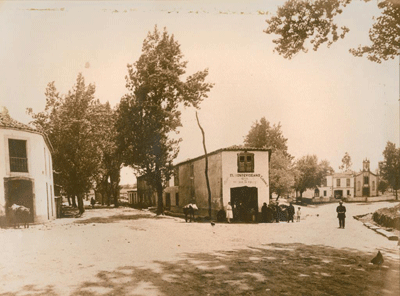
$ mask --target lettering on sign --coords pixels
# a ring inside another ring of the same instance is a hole
[[[230,174],[230,177],[235,178],[233,177],[240,178],[242,179],[233,181],[234,184],[257,184],[257,182],[253,180],[249,180],[248,178],[251,177],[249,178],[253,177],[260,178],[263,183],[267,186],[268,186],[268,184],[261,174],[249,173],[239,173],[235,174]]]

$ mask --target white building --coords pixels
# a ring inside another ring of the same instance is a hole
[[[25,206],[31,210],[30,222],[42,222],[54,219],[56,218],[56,211],[54,199],[54,189],[52,168],[51,145],[46,135],[27,125],[17,122],[10,117],[6,109],[0,108],[0,220],[7,220],[8,208],[14,204]]]
[[[251,211],[260,212],[264,202],[269,203],[269,165],[271,150],[269,149],[246,148],[238,146],[233,146],[215,151],[208,154],[208,170],[211,193],[211,200],[212,216],[214,217],[219,210],[225,209],[229,201],[235,209],[240,203],[243,208],[243,212],[250,213]],[[205,175],[205,155],[176,164],[174,177],[170,181],[170,185],[164,191],[163,197],[165,206],[169,211],[182,212],[182,207],[189,203],[195,202],[199,209],[198,215],[208,216],[208,193]],[[142,199],[143,192],[141,192],[141,179],[138,177],[138,198]]]

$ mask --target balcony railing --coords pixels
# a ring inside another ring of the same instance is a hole
[[[28,169],[27,158],[11,157],[10,158],[10,171],[13,172],[28,172]]]

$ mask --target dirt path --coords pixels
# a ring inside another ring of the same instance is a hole
[[[213,227],[208,223],[186,223],[180,219],[169,217],[156,217],[152,214],[127,208],[95,210],[88,210],[81,219],[60,219],[46,225],[40,225],[27,229],[15,229],[0,230],[0,295],[230,295],[234,294],[255,295],[336,295],[345,290],[348,295],[399,294],[399,249],[396,242],[390,241],[365,227],[351,216],[371,212],[378,208],[395,205],[391,203],[376,203],[367,205],[357,204],[346,204],[347,210],[346,229],[339,229],[335,211],[336,204],[302,208],[303,217],[300,223],[258,224],[217,224]],[[377,251],[381,250],[386,260],[384,266],[378,267],[368,264]]]

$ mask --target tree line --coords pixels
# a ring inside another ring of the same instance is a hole
[[[172,163],[178,153],[180,139],[172,136],[181,124],[181,114],[179,110],[180,106],[199,108],[200,104],[212,87],[212,83],[205,82],[209,70],[199,71],[183,79],[187,62],[183,58],[179,43],[165,29],[161,33],[156,26],[153,31],[149,32],[142,45],[142,54],[134,64],[128,64],[128,73],[125,78],[127,92],[113,109],[108,102],[103,104],[95,96],[95,84],[86,85],[82,74],[78,75],[75,85],[65,94],[59,94],[53,81],[49,83],[45,91],[46,100],[45,111],[34,113],[32,109],[28,109],[28,113],[33,117],[33,124],[48,135],[54,149],[53,157],[54,179],[56,184],[62,188],[62,193],[68,198],[72,205],[79,208],[80,213],[84,213],[83,196],[92,187],[105,198],[105,203],[118,206],[120,170],[123,165],[133,167],[138,174],[145,176],[147,182],[158,191],[158,213],[162,212],[162,189],[172,173]]]
[[[272,152],[270,164],[270,194],[276,194],[277,198],[288,195],[295,191],[299,193],[301,198],[304,191],[308,189],[314,189],[321,185],[325,177],[334,173],[334,169],[330,165],[329,161],[325,160],[318,160],[317,155],[306,155],[296,160],[288,152],[287,139],[283,135],[280,123],[271,125],[263,116],[259,121],[257,120],[252,126],[244,139],[244,146],[256,148],[270,148]],[[397,200],[397,192],[400,188],[400,148],[396,148],[395,144],[387,141],[387,145],[383,153],[384,160],[379,163],[378,173],[380,178],[378,188],[383,193],[389,188],[395,191]],[[342,164],[338,167],[342,172],[351,171],[352,162],[349,154],[346,151],[342,159]]]
[[[128,74],[125,78],[127,91],[117,106],[111,107],[109,103],[101,103],[95,96],[95,84],[86,85],[82,74],[78,75],[75,85],[65,94],[59,94],[53,81],[46,88],[46,105],[44,111],[36,113],[28,109],[33,118],[33,123],[37,128],[46,132],[54,148],[53,161],[55,183],[60,186],[72,205],[78,206],[80,212],[84,213],[83,196],[92,186],[105,197],[104,203],[118,205],[120,169],[124,165],[134,168],[139,175],[144,175],[148,183],[157,190],[158,202],[158,213],[162,211],[162,190],[172,173],[172,163],[179,151],[180,138],[173,137],[181,123],[180,106],[198,108],[214,84],[206,82],[208,69],[191,74],[184,79],[187,62],[183,58],[179,43],[165,29],[162,33],[155,27],[153,32],[149,32],[143,43],[141,56],[135,63],[128,65]],[[307,51],[305,43],[308,39],[316,51],[323,42],[330,45],[346,35],[349,29],[343,26],[340,33],[334,19],[352,0],[288,0],[267,21],[268,26],[264,33],[281,36],[274,40],[278,53],[289,59],[300,51]],[[295,162],[287,150],[287,140],[283,137],[280,124],[271,126],[267,119],[263,118],[254,124],[245,140],[246,146],[273,148],[270,179],[271,191],[280,196],[287,194],[289,188],[294,187],[301,195],[308,188],[312,188],[321,183],[324,176],[334,171],[327,160],[319,161],[316,155],[306,155]],[[354,56],[366,55],[371,61],[378,62],[396,57],[400,48],[399,36],[400,6],[397,0],[386,1],[378,0],[378,6],[382,12],[369,32],[372,45],[349,50]],[[399,189],[399,155],[399,148],[388,142],[381,167],[384,181],[395,190]]]

